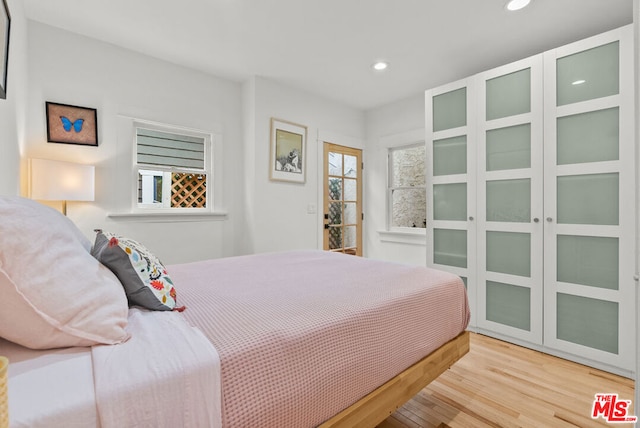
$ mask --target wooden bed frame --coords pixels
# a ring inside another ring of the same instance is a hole
[[[371,428],[383,421],[426,386],[435,379],[469,351],[469,332],[465,331],[395,377],[355,403],[319,426],[319,428]]]

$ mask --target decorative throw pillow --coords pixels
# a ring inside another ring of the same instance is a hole
[[[169,310],[183,310],[176,307],[176,293],[173,283],[164,266],[152,253],[137,241],[119,236],[97,229],[96,239],[91,254],[99,261],[106,266],[118,277],[124,288],[130,305],[140,306],[148,309],[164,311]]]
[[[2,299],[0,313],[0,336],[11,341],[33,349],[44,349],[101,344],[115,344],[125,341],[129,336],[125,329],[128,318],[127,299],[117,278],[90,255],[86,244],[88,240],[69,219],[54,209],[25,198],[0,196],[0,295]]]

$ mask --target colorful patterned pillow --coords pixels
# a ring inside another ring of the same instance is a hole
[[[100,230],[96,230],[97,234],[91,253],[95,258],[110,269],[118,278],[124,287],[130,306],[140,306],[148,309],[163,311],[185,309],[176,307],[176,291],[172,281],[162,263],[147,249],[137,241],[119,236]]]

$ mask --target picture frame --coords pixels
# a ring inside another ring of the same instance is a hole
[[[50,102],[45,103],[47,127],[47,141],[53,143],[59,143],[92,146],[98,146],[98,138],[97,109]]]
[[[0,99],[7,99],[7,81],[8,71],[9,49],[10,30],[11,24],[11,18],[6,0],[3,0],[0,8]]]
[[[275,118],[271,118],[270,137],[269,178],[273,181],[282,181],[296,183],[305,183],[306,179],[306,150],[307,128],[306,126]]]

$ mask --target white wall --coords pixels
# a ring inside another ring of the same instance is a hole
[[[322,144],[319,139],[354,147],[365,148],[364,253],[370,257],[424,265],[424,246],[382,243],[376,231],[385,228],[385,197],[386,151],[378,148],[378,140],[384,136],[423,127],[423,94],[366,113],[326,99],[281,85],[266,78],[255,77],[242,85],[135,53],[118,47],[38,23],[25,20],[21,2],[14,0],[12,42],[9,99],[0,103],[0,140],[2,144],[0,193],[15,194],[20,184],[22,194],[27,194],[26,158],[37,157],[96,164],[96,201],[92,203],[69,203],[68,214],[91,239],[95,228],[101,228],[130,236],[142,242],[168,264],[247,253],[322,247]],[[227,221],[160,223],[109,218],[107,214],[129,210],[130,141],[120,135],[122,116],[126,116],[218,132],[222,135],[222,195],[220,208],[228,213]],[[271,116],[307,126],[306,184],[295,184],[269,181],[268,162]],[[96,148],[46,142],[45,100],[97,108],[100,145]]]
[[[336,144],[355,146],[364,143],[364,112],[305,92],[286,87],[266,78],[256,77],[245,83],[243,89],[245,136],[244,156],[247,173],[246,203],[247,217],[246,235],[247,249],[251,252],[262,252],[295,249],[321,248],[322,209],[320,205],[322,190],[319,178],[322,173],[321,143],[317,141],[318,136],[330,136]],[[305,184],[269,181],[269,169],[270,121],[272,117],[307,126],[306,167],[306,180]],[[315,207],[315,212],[309,213],[310,206]]]
[[[243,222],[244,169],[242,161],[241,85],[136,53],[102,42],[35,22],[29,21],[28,30],[29,91],[26,142],[23,165],[29,157],[56,159],[96,165],[96,201],[92,203],[69,203],[68,214],[88,237],[93,238],[93,229],[101,228],[139,240],[168,264],[246,253],[245,249],[236,237]],[[222,170],[216,175],[223,180],[218,208],[229,213],[226,220],[160,223],[107,217],[109,213],[130,211],[131,206],[133,137],[121,129],[128,121],[123,116],[221,133],[222,139],[220,150]],[[98,108],[99,147],[47,143],[46,136],[45,101]],[[23,172],[22,191],[26,195],[26,179]]]
[[[366,255],[371,258],[394,261],[422,266],[426,265],[426,238],[411,239],[412,243],[403,243],[383,241],[383,236],[378,232],[386,230],[387,149],[387,145],[396,136],[409,133],[414,135],[424,128],[424,92],[409,98],[371,110],[366,113],[366,124],[367,146],[365,153],[365,208],[367,224],[365,228],[365,245]]]
[[[634,97],[635,109],[635,124],[636,170],[636,199],[635,203],[636,207],[636,214],[640,212],[640,120],[637,119],[640,112],[640,56],[639,52],[640,46],[640,0],[634,0],[633,7],[634,37],[635,48],[634,67],[635,82],[636,84]],[[637,381],[640,374],[640,310],[640,290],[636,287],[636,371],[635,394],[635,409],[639,408],[640,398],[640,386]],[[636,286],[638,285],[638,273],[640,269],[640,219],[637,214],[636,221],[636,243],[635,247],[636,257]],[[635,414],[638,415],[637,409]]]
[[[0,99],[0,195],[17,195],[19,191],[19,183],[20,151],[24,141],[26,108],[27,90],[27,23],[24,12],[22,0],[8,0],[9,11],[12,19],[11,24],[7,89],[7,99]]]
[[[265,78],[254,78],[242,85],[155,59],[102,42],[35,22],[29,22],[28,118],[23,166],[30,157],[55,159],[96,165],[96,201],[92,203],[69,203],[68,214],[87,236],[93,238],[93,229],[100,228],[129,236],[142,242],[168,264],[249,253],[321,247],[322,214],[320,173],[322,159],[319,155],[318,135],[332,136],[333,143],[364,146],[364,112],[329,100],[284,86]],[[222,181],[220,209],[228,213],[227,219],[191,222],[150,222],[146,219],[114,218],[108,214],[128,212],[131,202],[130,186],[133,141],[125,125],[130,117],[221,133]],[[307,126],[306,181],[303,185],[269,181],[268,164],[271,116]],[[98,108],[99,147],[47,143],[44,101]],[[23,172],[22,193],[27,194],[25,171]]]

